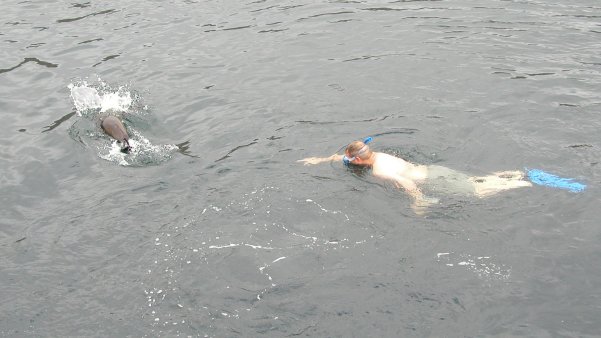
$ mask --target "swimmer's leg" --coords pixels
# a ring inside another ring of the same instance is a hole
[[[510,179],[508,178],[523,179],[525,175],[525,173],[524,172],[517,170],[513,171],[509,171],[495,172],[493,174],[498,177],[503,178]]]
[[[522,179],[524,175],[521,171],[507,171],[503,172],[497,172],[492,175],[469,178],[474,183],[476,195],[481,198],[490,196],[502,191],[523,187],[528,187],[533,186],[531,182]]]

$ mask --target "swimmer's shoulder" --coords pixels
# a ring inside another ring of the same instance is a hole
[[[374,152],[374,154],[376,157],[376,161],[385,161],[396,160],[400,158],[384,153],[380,152]]]
[[[382,164],[389,166],[399,166],[397,165],[406,166],[404,165],[409,164],[411,163],[399,157],[384,153],[377,152],[379,153],[375,153],[377,157],[376,158],[376,162],[380,162]]]
[[[375,152],[374,154],[376,157],[372,169],[374,174],[378,176],[390,176],[398,173],[400,167],[404,166],[405,161],[397,157],[384,153],[379,152]]]

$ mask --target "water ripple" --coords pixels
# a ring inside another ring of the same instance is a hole
[[[0,74],[3,73],[9,72],[20,67],[25,64],[31,62],[33,62],[41,66],[43,66],[47,68],[54,68],[58,67],[58,64],[51,63],[46,61],[43,61],[37,58],[28,57],[30,58],[25,58],[22,62],[15,66],[11,68],[4,69],[0,69]]]
[[[108,9],[110,10],[105,10],[88,14],[83,16],[72,18],[60,19],[55,22],[59,23],[63,23],[72,22],[84,19],[88,17],[91,17],[100,15],[111,14],[117,12],[117,10],[113,9]]]
[[[0,247],[2,307],[0,336],[212,336],[278,336],[439,337],[454,332],[460,336],[597,336],[601,310],[590,300],[601,280],[597,267],[601,231],[598,227],[601,173],[600,160],[601,54],[598,0],[561,1],[293,0],[199,1],[22,1],[2,3],[0,107],[3,125],[0,134]],[[413,215],[410,197],[363,172],[345,168],[340,164],[305,167],[295,161],[306,156],[328,156],[361,136],[374,136],[374,149],[426,164],[435,163],[475,173],[534,166],[584,180],[592,186],[585,194],[569,194],[539,187],[475,201],[449,199],[424,217]],[[125,156],[96,123],[101,114],[119,114],[141,153]],[[70,99],[69,83],[80,84],[90,82]],[[89,79],[97,74],[116,86],[101,86]]]

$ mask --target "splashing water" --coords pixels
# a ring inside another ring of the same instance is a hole
[[[157,164],[165,161],[169,159],[173,152],[177,151],[178,147],[175,145],[170,144],[162,145],[154,145],[146,138],[137,131],[130,128],[130,140],[129,142],[132,149],[130,153],[127,154],[122,152],[120,144],[115,139],[111,142],[110,146],[100,150],[99,157],[109,161],[117,163],[123,166],[139,166]]]
[[[123,120],[125,116],[133,116],[142,117],[146,114],[147,106],[142,106],[141,110],[136,107],[140,98],[134,94],[125,86],[120,86],[115,89],[99,79],[92,84],[85,81],[79,81],[69,84],[70,94],[78,116],[83,118],[75,122],[69,130],[70,137],[86,146],[95,148],[99,157],[123,166],[140,166],[155,165],[169,160],[178,147],[172,144],[160,145],[154,145],[142,134],[130,120],[125,119],[126,128],[130,137],[129,142],[132,148],[131,152],[127,154],[122,152],[119,143],[108,136],[102,131],[98,122],[103,117],[110,115],[117,116]]]
[[[489,280],[508,280],[511,276],[511,267],[496,262],[489,256],[475,256],[468,254],[456,254],[452,252],[437,253],[437,261],[443,263],[448,267],[457,267],[469,270],[475,273],[480,279]]]
[[[133,101],[131,93],[128,89],[121,85],[117,90],[112,90],[105,82],[100,82],[97,86],[88,84],[85,80],[76,84],[69,84],[70,94],[76,109],[78,116],[82,116],[93,115],[98,112],[111,112],[121,113],[126,112],[132,105]]]

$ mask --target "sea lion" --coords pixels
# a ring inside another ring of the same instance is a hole
[[[129,137],[127,132],[123,124],[120,119],[114,116],[106,116],[101,122],[101,126],[104,131],[110,136],[117,140],[121,145],[121,151],[125,153],[129,153],[131,151],[131,147],[129,143]]]

